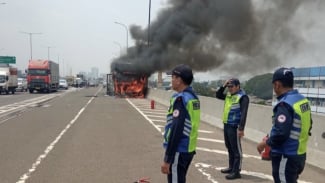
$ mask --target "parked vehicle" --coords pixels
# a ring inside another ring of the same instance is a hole
[[[17,72],[17,68],[7,65],[5,65],[0,67],[0,95],[3,91],[5,94],[9,94],[10,91],[13,95],[14,94],[17,87],[18,87]]]
[[[30,93],[33,93],[34,91],[35,90],[39,92],[46,92],[50,93],[52,91],[57,91],[59,87],[59,64],[49,60],[44,60],[38,59],[40,60],[30,60],[28,66],[27,80],[28,84],[28,89]]]
[[[17,86],[16,91],[18,91],[23,92],[28,90],[27,83],[27,79],[25,78],[18,78],[18,88]]]
[[[68,88],[68,84],[66,80],[67,79],[60,79],[59,82],[59,88],[61,88],[67,90]]]

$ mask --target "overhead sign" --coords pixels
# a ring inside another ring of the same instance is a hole
[[[17,63],[16,62],[16,57],[10,56],[0,56],[0,63],[13,64]]]

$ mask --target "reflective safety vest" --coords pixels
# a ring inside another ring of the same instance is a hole
[[[171,128],[173,124],[173,108],[175,100],[179,97],[182,97],[184,106],[186,107],[188,114],[186,114],[186,117],[184,123],[184,127],[182,136],[177,148],[177,152],[191,152],[195,151],[197,142],[199,124],[200,122],[200,102],[197,96],[196,96],[189,88],[184,91],[180,93],[174,94],[170,101],[170,105],[167,116],[167,123],[165,127],[164,140],[164,147],[166,148],[167,146],[170,134]]]
[[[292,127],[291,128],[289,138],[283,143],[281,147],[273,147],[272,152],[280,153],[287,155],[301,155],[306,153],[307,145],[308,138],[312,123],[311,120],[311,111],[309,102],[303,95],[299,94],[297,90],[289,91],[285,96],[280,99],[279,103],[274,106],[273,113],[280,102],[284,102],[290,105],[294,110]],[[272,130],[271,133],[272,136]]]
[[[228,124],[237,125],[240,123],[241,113],[240,108],[240,104],[239,102],[242,96],[246,95],[244,91],[243,90],[239,90],[237,94],[232,95],[228,92],[226,96],[224,104],[223,123]]]

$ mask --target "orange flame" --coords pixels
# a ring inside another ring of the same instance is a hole
[[[126,81],[120,82],[116,80],[114,80],[114,86],[115,96],[117,96],[123,98],[144,98],[145,96],[146,89],[148,80],[146,76],[143,76],[137,79],[130,79],[130,81]]]

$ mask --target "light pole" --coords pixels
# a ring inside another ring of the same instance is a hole
[[[115,43],[118,47],[119,45],[120,53],[120,57],[122,53],[122,49],[121,44],[115,41],[114,40],[114,45]]]
[[[48,60],[50,60],[50,48],[54,48],[55,47],[47,46],[48,52]]]
[[[43,33],[38,33],[26,32],[22,32],[21,30],[21,33],[28,34],[29,35],[30,43],[30,57],[31,55],[30,60],[32,60],[32,35],[37,34],[41,34]]]
[[[148,41],[147,39],[148,43],[147,42],[149,48],[150,44],[150,25],[151,19],[150,21],[151,17],[151,0],[149,0],[149,5],[148,20]]]
[[[126,31],[126,53],[128,53],[128,29],[126,25],[122,23],[118,22],[113,22],[120,25],[124,27]]]

